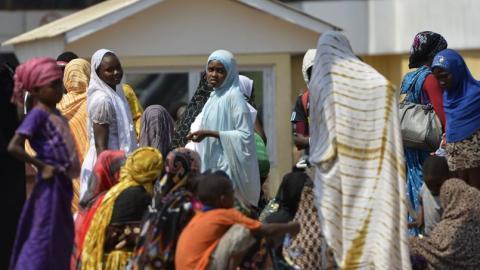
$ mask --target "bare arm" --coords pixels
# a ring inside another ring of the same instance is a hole
[[[102,124],[98,124],[94,123],[93,126],[94,137],[97,156],[103,151],[108,149],[108,143],[109,137],[108,139],[109,133],[109,125]]]
[[[15,134],[8,146],[8,152],[15,157],[21,161],[29,163],[33,165],[38,168],[38,170],[42,172],[42,178],[47,180],[52,178],[56,169],[52,166],[48,165],[44,163],[40,160],[27,154],[24,148],[26,137],[23,135]]]
[[[280,236],[280,237],[288,233],[292,235],[297,235],[300,230],[300,224],[296,222],[290,222],[285,224],[281,223],[264,224],[255,234],[255,235],[259,236],[263,236],[267,238],[275,238]]]
[[[204,130],[200,130],[195,132],[187,134],[187,139],[197,143],[200,142],[207,137],[219,138],[219,133],[218,131]]]

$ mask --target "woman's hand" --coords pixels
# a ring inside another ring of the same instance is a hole
[[[45,181],[50,181],[54,176],[56,172],[56,168],[50,165],[46,165],[42,168],[41,173],[42,179],[47,180]]]
[[[200,130],[195,132],[187,134],[187,139],[197,143],[203,141],[206,137],[210,137],[219,138],[219,136],[218,132],[214,131],[204,130]]]

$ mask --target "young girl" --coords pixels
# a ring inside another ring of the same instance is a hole
[[[15,90],[12,101],[21,105],[24,90],[28,91],[36,101],[36,106],[32,109],[16,132],[8,147],[9,152],[20,160],[33,164],[38,170],[35,186],[23,209],[12,254],[10,269],[68,269],[73,242],[73,220],[71,211],[72,187],[72,178],[79,176],[79,164],[76,153],[75,145],[67,122],[56,108],[56,104],[61,100],[63,92],[62,83],[62,72],[53,59],[47,58],[33,58],[17,68],[15,75]],[[24,149],[24,143],[27,138],[38,156],[29,156]]]

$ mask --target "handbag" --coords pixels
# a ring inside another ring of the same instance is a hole
[[[433,109],[433,105],[429,104],[423,105],[405,101],[402,101],[399,106],[401,131],[404,147],[429,151],[433,152],[437,149],[441,142],[442,136],[442,127],[441,123]]]

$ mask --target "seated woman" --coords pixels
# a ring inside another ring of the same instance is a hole
[[[168,112],[165,108],[160,105],[151,105],[146,109],[141,118],[141,125],[139,143],[139,147],[145,147],[147,146],[157,148],[161,152],[163,157],[165,157],[171,148],[171,144],[174,131],[174,124],[173,120]]]
[[[247,208],[256,208],[260,195],[260,179],[255,147],[254,124],[247,105],[239,86],[239,76],[236,61],[232,53],[224,50],[217,50],[210,55],[207,62],[207,81],[215,89],[202,110],[203,117],[200,130],[192,133],[186,137],[195,142],[201,142],[202,153],[200,153],[203,162],[202,170],[224,170],[229,176],[235,189],[235,194],[238,202]]]
[[[413,260],[413,269],[480,269],[480,234],[479,230],[480,226],[480,191],[468,185],[463,181],[459,179],[450,179],[445,181],[442,185],[429,185],[429,189],[435,194],[439,192],[442,205],[444,209],[441,220],[433,230],[429,236],[423,238],[415,237],[410,240],[410,252]]]
[[[90,81],[87,93],[88,130],[89,142],[89,148],[82,166],[80,181],[80,197],[81,199],[87,187],[87,183],[89,179],[97,157],[103,150],[123,150],[127,155],[135,150],[137,146],[136,136],[131,112],[120,83],[123,76],[123,70],[118,58],[112,51],[101,49],[96,52],[92,57]]]
[[[462,56],[455,51],[450,49],[446,49],[438,53],[435,57],[432,66],[433,73],[437,79],[441,88],[444,89],[443,101],[446,117],[446,155],[450,170],[455,176],[464,180],[469,184],[480,189],[480,90],[480,82],[473,78]]]
[[[199,175],[201,164],[199,155],[195,152],[184,148],[177,148],[169,153],[166,159],[165,174],[161,181],[156,186],[154,199],[152,202],[151,210],[146,217],[142,225],[142,232],[137,243],[132,261],[134,269],[174,269],[174,259],[177,241],[179,236],[183,229],[188,223],[195,213],[198,204],[193,196],[194,187],[192,177]]]
[[[79,203],[79,210],[76,218],[75,219],[75,240],[71,263],[71,269],[81,269],[81,255],[83,247],[83,243],[93,217],[95,213],[102,201],[107,191],[116,184],[118,183],[120,168],[124,165],[126,158],[125,153],[120,150],[115,151],[107,150],[100,154],[94,168],[93,173],[90,178],[87,189],[82,199]]]
[[[86,235],[82,255],[82,269],[124,269],[133,249],[140,231],[141,220],[150,203],[153,186],[154,181],[158,178],[163,168],[163,160],[161,154],[157,149],[148,147],[138,149],[127,158],[125,165],[121,168],[120,175],[120,182],[108,191],[93,217],[90,227]]]

